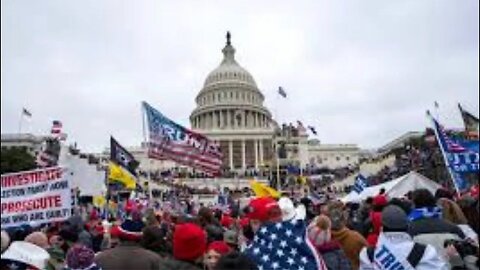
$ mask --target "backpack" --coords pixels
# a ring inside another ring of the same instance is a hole
[[[414,243],[414,245],[412,249],[407,257],[407,260],[412,267],[415,268],[418,264],[423,256],[427,246],[419,243]],[[374,255],[375,247],[367,247],[367,250],[366,250],[368,258],[372,263],[374,259]]]

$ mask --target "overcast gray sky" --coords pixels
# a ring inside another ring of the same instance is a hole
[[[425,109],[432,109],[435,99],[440,103],[440,120],[449,127],[462,127],[462,121],[457,109],[457,101],[478,116],[479,102],[479,1],[475,0],[321,1],[125,1],[1,0],[1,133],[18,132],[20,114],[23,107],[28,108],[34,116],[24,122],[22,130],[34,133],[48,133],[52,119],[62,120],[70,141],[76,141],[85,151],[99,151],[108,145],[110,133],[125,145],[139,145],[142,138],[140,101],[146,100],[172,119],[189,126],[188,116],[194,107],[194,97],[201,88],[208,73],[219,64],[227,30],[231,31],[238,62],[252,74],[266,98],[266,104],[273,113],[277,109],[280,121],[300,121],[317,127],[319,139],[324,143],[356,143],[365,148],[378,147],[408,131],[425,129],[429,123],[425,116]],[[282,85],[289,95],[288,99],[277,101],[276,91]]]

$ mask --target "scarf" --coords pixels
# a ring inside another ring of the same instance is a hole
[[[438,207],[425,207],[423,208],[416,208],[411,211],[408,217],[409,221],[413,221],[425,218],[440,219],[442,218],[442,209]]]

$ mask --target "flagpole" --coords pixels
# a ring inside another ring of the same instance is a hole
[[[23,107],[22,109],[19,122],[19,126],[18,133],[21,134],[21,131],[23,119],[24,114]]]
[[[280,157],[279,153],[278,144],[277,134],[275,132],[274,134],[274,145],[276,161],[276,186],[278,187],[276,187],[279,192],[281,191],[280,176]],[[280,130],[281,133],[280,122],[278,118],[278,95],[279,93],[278,92],[276,96],[275,113],[275,117],[277,120],[277,124]]]
[[[455,179],[454,175],[451,168],[448,164],[448,160],[446,156],[445,150],[442,145],[438,132],[434,122],[434,131],[437,141],[438,144],[441,150],[445,165],[448,171],[453,183],[458,196],[460,195],[460,192],[456,182]],[[430,119],[433,123],[433,119],[429,111],[427,109],[427,114],[430,118]]]
[[[435,110],[436,118],[439,122],[440,121],[439,110],[439,105],[437,101],[436,100],[434,104]]]
[[[151,160],[148,156],[148,141],[147,143],[148,138],[146,132],[146,124],[145,126],[146,119],[146,115],[145,110],[143,104],[141,107],[142,121],[142,125],[143,137],[144,141],[143,146],[144,146],[146,151],[147,151],[148,171],[147,177],[148,185],[149,202],[150,204],[153,200],[153,195],[151,183]]]

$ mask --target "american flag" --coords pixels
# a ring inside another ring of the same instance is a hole
[[[58,155],[57,151],[54,151],[55,148],[59,148],[59,141],[62,141],[66,139],[66,134],[62,133],[62,124],[59,120],[54,120],[52,124],[51,133],[51,138],[45,142],[45,147],[37,154],[36,158],[36,162],[37,166],[42,168],[44,167],[55,166],[58,160]]]
[[[367,181],[367,179],[361,174],[359,174],[355,179],[355,184],[354,182],[353,190],[359,194],[368,186]]]
[[[51,130],[51,134],[53,135],[54,134],[60,134],[62,130],[62,122],[58,121],[59,120],[54,120],[53,123]]]
[[[222,155],[219,144],[209,139],[203,135],[192,131],[174,122],[166,117],[147,103],[145,101],[143,104],[147,118],[149,135],[150,141],[148,147],[148,154],[151,158],[163,160],[172,160],[182,165],[193,167],[211,175],[215,174],[219,172],[222,164]]]
[[[262,226],[255,235],[253,243],[245,250],[245,254],[253,260],[257,265],[259,270],[282,270],[286,269],[305,270],[327,270],[323,260],[318,256],[317,252],[306,236],[306,226],[304,220],[293,220],[276,223],[273,223]]]
[[[316,131],[315,127],[311,126],[308,126],[308,130],[309,128],[311,132],[315,135],[317,135],[317,131]]]
[[[278,94],[284,98],[288,97],[287,96],[287,94],[285,90],[281,87],[279,87],[278,92]]]

